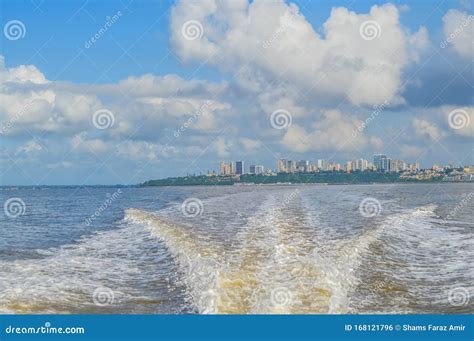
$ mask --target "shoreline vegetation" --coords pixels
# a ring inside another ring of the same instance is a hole
[[[231,175],[215,175],[213,176],[205,175],[177,177],[171,177],[163,179],[149,180],[139,185],[141,186],[210,186],[233,185],[261,185],[306,184],[324,184],[333,185],[356,184],[389,183],[435,183],[442,181],[442,176],[423,179],[404,178],[398,173],[360,172],[347,173],[341,172],[300,173],[280,173],[273,175],[261,174],[257,175],[253,174],[244,174],[239,176]]]

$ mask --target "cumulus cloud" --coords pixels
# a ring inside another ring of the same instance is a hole
[[[224,158],[229,157],[231,154],[231,149],[233,148],[234,144],[233,142],[221,136],[219,136],[213,143],[212,145],[216,153],[219,157]]]
[[[223,2],[213,1],[193,2],[181,1],[173,8],[171,20],[172,42],[174,48],[184,61],[198,60],[216,65],[222,70],[236,75],[239,82],[249,90],[268,91],[275,82],[295,85],[299,92],[324,99],[333,98],[345,98],[354,104],[377,104],[386,101],[393,103],[400,102],[399,91],[402,69],[417,57],[415,51],[424,46],[427,34],[423,27],[412,36],[400,25],[398,8],[392,5],[373,6],[368,14],[358,14],[345,8],[334,8],[323,26],[323,35],[319,34],[299,11],[297,5],[280,2],[255,1],[251,3],[244,1]],[[373,40],[365,40],[359,32],[362,24],[368,21],[375,22],[379,29],[379,37]],[[183,27],[191,20],[199,22],[203,29],[201,38],[189,40],[183,32]]]
[[[438,128],[435,124],[423,119],[415,118],[412,121],[412,127],[414,128],[415,132],[416,135],[422,137],[428,137],[432,140],[434,141],[438,141],[443,135],[442,131]]]
[[[245,151],[245,152],[250,153],[258,151],[259,148],[261,147],[262,143],[260,140],[258,140],[247,138],[240,138],[239,140]]]
[[[86,132],[81,133],[74,136],[70,139],[70,143],[73,151],[78,152],[85,152],[89,153],[91,152],[95,154],[100,154],[106,152],[111,148],[106,144],[106,142],[101,139],[97,138],[90,138]]]
[[[362,121],[353,116],[345,114],[338,110],[329,110],[324,113],[324,118],[314,123],[309,131],[305,128],[296,124],[290,126],[283,137],[282,144],[291,151],[299,152],[329,150],[341,151],[356,150],[365,147],[367,143],[367,138],[361,135],[353,139],[353,132],[361,125]],[[375,144],[380,143],[380,140],[374,140]]]
[[[474,27],[474,16],[466,12],[462,12],[458,10],[452,9],[447,12],[443,18],[443,31],[445,36],[445,40],[442,44],[442,46],[447,45],[451,45],[454,50],[460,55],[466,58],[474,58],[474,46],[473,42],[474,36],[473,37]]]
[[[43,147],[38,142],[34,140],[29,140],[25,145],[18,147],[16,151],[16,155],[21,154],[30,154],[38,152],[43,150]]]
[[[114,84],[78,84],[48,81],[36,67],[22,65],[11,68],[5,67],[4,58],[0,57],[0,117],[3,124],[1,132],[6,135],[23,134],[27,131],[60,134],[64,135],[78,133],[95,128],[92,121],[95,112],[104,109],[110,110],[114,116],[115,124],[105,133],[117,137],[133,134],[156,136],[157,128],[162,128],[164,124],[171,126],[178,126],[186,121],[187,117],[196,116],[195,123],[189,128],[204,131],[215,129],[220,119],[231,106],[219,98],[227,86],[225,82],[217,83],[193,79],[189,81],[175,75],[168,75],[160,77],[148,74],[141,77],[131,77]],[[146,127],[137,132],[137,128],[145,121],[149,122]],[[105,105],[102,98],[107,97],[110,104]]]
[[[117,155],[123,157],[128,160],[140,160],[152,162],[157,161],[161,159],[166,158],[177,155],[178,151],[175,147],[161,144],[151,143],[144,141],[132,141],[130,140],[120,144],[120,145],[117,149]]]
[[[13,134],[24,133],[24,129],[33,131],[67,133],[71,129],[76,130],[85,127],[90,121],[92,113],[102,107],[101,103],[95,95],[88,95],[66,91],[59,91],[51,89],[51,84],[36,67],[22,65],[12,68],[6,68],[2,57],[0,65],[0,113],[4,126],[1,131],[5,134]]]

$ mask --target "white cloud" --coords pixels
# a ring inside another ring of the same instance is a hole
[[[257,152],[260,147],[261,147],[262,143],[260,140],[258,140],[247,138],[240,138],[239,140],[242,145],[244,148],[245,152],[249,153],[256,152]]]
[[[77,131],[89,124],[93,113],[102,107],[100,100],[94,95],[88,95],[53,89],[55,84],[46,80],[43,74],[35,67],[22,65],[12,68],[6,68],[1,57],[0,68],[0,113],[4,126],[9,127],[4,132],[12,135],[24,133],[23,128],[33,131],[67,133],[71,131]]]
[[[233,142],[231,141],[226,140],[224,137],[220,136],[213,143],[213,147],[215,151],[219,157],[224,158],[229,157],[231,154],[231,150],[233,146]]]
[[[365,147],[367,140],[363,135],[359,135],[355,140],[352,136],[353,132],[360,126],[361,121],[354,117],[349,115],[343,115],[339,110],[329,110],[324,113],[324,118],[318,121],[313,124],[312,130],[308,131],[304,128],[296,124],[291,125],[286,132],[283,138],[282,143],[287,149],[297,152],[332,150],[340,151],[355,150]],[[377,140],[373,140],[374,144],[381,143]]]
[[[89,153],[91,152],[95,154],[100,154],[110,150],[110,148],[105,141],[97,138],[90,138],[86,132],[81,133],[74,136],[70,139],[70,143],[73,150],[77,152],[84,152]]]
[[[474,45],[473,41],[474,37],[473,35],[474,29],[474,16],[467,13],[468,12],[462,12],[451,8],[442,19],[444,24],[443,29],[445,37],[445,45],[451,44],[455,51],[460,55],[466,58],[474,58]]]
[[[48,82],[44,76],[35,66],[31,65],[22,65],[16,68],[8,69],[5,66],[5,60],[4,56],[0,55],[0,88],[3,90],[5,87],[6,83],[23,83],[44,84]]]
[[[148,74],[141,77],[130,77],[115,84],[78,84],[48,81],[36,67],[22,65],[7,69],[4,64],[4,59],[0,55],[0,107],[1,133],[5,135],[22,135],[38,132],[43,133],[47,132],[62,135],[71,135],[95,129],[92,119],[95,112],[105,108],[114,114],[115,125],[102,134],[118,139],[134,134],[144,138],[156,138],[157,132],[165,127],[179,127],[191,117],[196,116],[190,129],[202,131],[211,131],[219,127],[232,106],[219,98],[227,87],[226,83],[212,83],[195,79],[187,80],[175,75],[155,76]],[[109,105],[105,105],[101,99],[107,95]]]
[[[442,132],[435,124],[423,119],[415,118],[412,121],[412,126],[415,130],[415,134],[421,137],[429,137],[432,141],[437,141],[445,135]]]
[[[383,145],[384,147],[383,141],[382,139],[376,136],[371,136],[369,140],[371,146],[373,150],[378,151],[382,151]]]
[[[118,146],[116,154],[128,160],[136,160],[149,161],[151,162],[170,157],[177,154],[178,152],[176,148],[172,146],[151,143],[144,141],[129,141],[122,143]]]
[[[16,151],[16,155],[21,154],[29,154],[38,152],[43,150],[43,148],[38,142],[34,140],[29,140],[25,145],[18,147]]]
[[[415,53],[426,38],[425,28],[411,37],[400,24],[398,10],[394,5],[373,6],[368,14],[358,14],[343,8],[334,8],[329,18],[324,24],[324,36],[319,35],[294,5],[281,2],[254,1],[250,5],[247,1],[227,2],[210,1],[196,2],[181,1],[173,8],[171,22],[172,37],[171,41],[177,53],[186,61],[194,60],[205,61],[233,74],[237,73],[239,84],[244,84],[246,90],[269,91],[275,83],[294,84],[301,93],[323,99],[332,98],[347,98],[354,104],[376,104],[384,102],[397,103],[401,101],[399,94],[402,69],[415,58]],[[363,40],[359,33],[359,26],[366,20],[376,21],[380,26],[380,38],[371,41]],[[189,20],[197,20],[203,25],[202,38],[189,41],[182,35],[182,25]]]

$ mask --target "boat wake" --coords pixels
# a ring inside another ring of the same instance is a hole
[[[474,272],[469,260],[474,258],[469,224],[459,225],[452,221],[446,223],[436,215],[437,206],[428,205],[410,209],[396,208],[373,219],[362,218],[357,209],[358,197],[334,209],[344,211],[343,221],[352,221],[348,227],[339,221],[335,212],[325,211],[300,189],[284,189],[250,192],[203,200],[204,215],[191,218],[182,215],[179,204],[153,212],[132,208],[125,210],[124,218],[112,229],[90,234],[71,244],[46,250],[37,250],[37,258],[0,262],[0,276],[6,279],[0,282],[0,313],[99,313],[104,312],[233,314],[422,313],[438,311],[460,313],[472,311],[472,304],[454,305],[449,301],[453,290],[461,289],[468,297],[474,293]],[[112,294],[110,306],[97,305],[93,296],[98,288],[109,288]],[[229,209],[229,201],[238,208],[235,212]]]

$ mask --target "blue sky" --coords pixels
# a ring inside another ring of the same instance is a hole
[[[433,1],[405,2],[359,1],[231,2],[111,1],[2,1],[1,9],[2,36],[0,50],[4,63],[0,70],[0,120],[4,126],[0,154],[2,169],[1,183],[7,185],[86,184],[136,183],[152,178],[216,170],[219,160],[240,159],[274,168],[277,157],[312,160],[323,158],[341,162],[362,157],[370,160],[373,153],[380,152],[412,162],[418,160],[426,167],[435,162],[473,164],[473,93],[472,8],[467,1]],[[112,114],[113,124],[105,129],[99,129],[91,123],[95,113],[102,110]],[[278,130],[271,123],[272,114],[279,111],[290,114],[292,125]],[[15,19],[24,25],[24,37],[12,40],[4,30]],[[202,33],[197,39],[183,38],[183,26],[190,21],[199,23]],[[380,30],[376,38],[360,39],[360,28],[367,21]],[[460,128],[450,126],[449,116],[453,111],[469,121]],[[115,15],[117,20],[90,46],[84,46]],[[386,102],[381,113],[374,116],[375,108]],[[372,116],[362,131],[356,130]],[[451,33],[450,43],[441,46]]]

